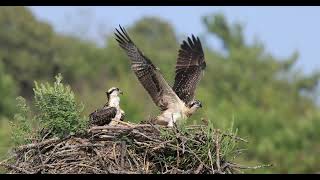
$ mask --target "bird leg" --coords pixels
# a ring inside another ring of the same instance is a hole
[[[171,120],[168,124],[168,127],[172,127],[176,126],[176,124],[173,117],[173,113],[171,113]]]

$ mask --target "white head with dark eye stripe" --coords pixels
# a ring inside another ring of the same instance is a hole
[[[110,97],[114,96],[118,96],[123,94],[123,93],[120,89],[116,87],[113,87],[109,89],[106,93],[106,94],[108,98],[109,100],[110,98]]]
[[[199,109],[197,108],[202,108],[202,103],[198,100],[194,100],[189,103],[189,108],[194,108]]]
[[[187,106],[188,108],[187,113],[186,113],[188,117],[189,117],[197,111],[197,109],[202,108],[202,105],[200,101],[198,100],[194,100],[190,102]]]
[[[117,107],[119,107],[120,102],[120,98],[119,95],[122,94],[123,94],[121,90],[120,89],[116,87],[113,87],[109,89],[106,93],[108,100],[108,106]]]

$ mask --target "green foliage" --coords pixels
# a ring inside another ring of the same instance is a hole
[[[17,105],[18,113],[14,115],[14,121],[10,121],[11,131],[11,136],[13,144],[14,145],[20,145],[24,144],[29,143],[31,142],[31,138],[34,137],[34,133],[32,125],[33,124],[30,110],[26,103],[26,100],[22,97],[18,97],[17,99],[16,97],[17,103]]]
[[[0,58],[0,100],[1,98],[0,105],[0,117],[2,116],[6,116],[8,117],[12,115],[15,109],[14,103],[14,98],[16,95],[16,85],[13,79],[9,74],[5,72],[5,69],[3,64],[1,60],[1,55]]]
[[[37,118],[41,126],[45,129],[51,131],[54,135],[63,136],[71,134],[80,133],[84,131],[87,126],[88,121],[87,118],[81,117],[80,115],[82,112],[84,107],[81,103],[80,106],[76,101],[75,96],[70,87],[71,86],[65,86],[61,83],[62,79],[61,73],[55,77],[56,81],[54,82],[53,86],[48,83],[39,84],[35,81],[34,95],[35,93],[35,105],[37,108],[38,113]]]
[[[94,72],[101,73],[102,66],[99,66],[105,58],[101,53],[102,49],[97,48],[94,44],[71,37],[61,35],[56,33],[48,23],[42,22],[37,20],[27,7],[0,7],[0,26],[2,27],[0,31],[0,59],[2,59],[7,71],[17,83],[19,92],[23,97],[31,98],[33,93],[32,90],[34,80],[40,81],[49,79],[59,73],[64,74],[66,81],[75,84],[79,83],[77,76],[85,77],[85,79],[93,81],[98,74]],[[101,71],[92,71],[94,69]]]
[[[205,78],[202,85],[206,86],[205,90],[213,94],[199,95],[212,99],[206,107],[207,116],[222,120],[214,123],[221,127],[228,121],[226,117],[234,116],[235,121],[235,125],[239,130],[239,134],[249,137],[250,143],[248,147],[247,160],[258,162],[275,164],[273,172],[313,172],[317,170],[314,162],[320,159],[316,155],[316,147],[319,145],[314,138],[318,137],[317,129],[319,129],[319,115],[315,97],[319,80],[319,72],[309,75],[304,75],[292,68],[298,57],[296,52],[287,59],[277,60],[271,55],[265,52],[263,44],[257,41],[249,45],[243,39],[242,27],[239,28],[239,24],[229,24],[225,19],[223,15],[213,15],[204,18],[204,22],[210,35],[215,35],[224,43],[227,54],[223,55],[209,50],[207,52],[208,71],[210,74],[210,78]]]
[[[320,160],[319,151],[319,138],[320,121],[319,106],[317,106],[319,71],[306,76],[300,70],[294,68],[299,59],[298,52],[294,52],[288,58],[278,59],[265,50],[264,44],[258,40],[248,43],[243,33],[244,27],[238,22],[232,24],[221,14],[213,14],[203,18],[203,24],[207,32],[199,37],[212,37],[219,39],[224,47],[223,53],[206,45],[204,38],[202,39],[207,65],[206,71],[196,91],[196,98],[202,101],[203,108],[188,120],[188,124],[199,124],[201,118],[208,119],[213,126],[225,130],[234,122],[234,127],[238,129],[238,134],[249,140],[248,150],[243,161],[258,163],[275,164],[274,168],[268,171],[261,172],[318,172],[317,164]],[[14,100],[16,90],[28,100],[32,100],[32,91],[33,81],[46,81],[59,72],[63,73],[67,83],[77,90],[76,94],[86,105],[83,113],[87,115],[106,102],[105,91],[112,86],[116,86],[123,90],[124,94],[121,98],[121,107],[126,111],[126,121],[138,122],[158,113],[158,110],[130,69],[130,62],[125,54],[119,47],[111,34],[106,39],[106,46],[101,48],[90,42],[76,38],[56,33],[49,24],[37,20],[26,7],[0,7],[0,42],[0,114],[9,117],[14,108]],[[145,17],[126,27],[131,37],[139,47],[160,69],[169,83],[173,85],[175,60],[181,40],[169,23],[156,17]],[[78,121],[82,121],[80,109],[76,104],[73,93],[65,88],[54,90],[55,85],[42,84],[37,87],[38,97],[37,116],[47,127],[54,127],[59,135],[69,131],[77,132],[78,125],[73,126]],[[232,142],[226,142],[226,147],[232,147]],[[224,152],[229,153],[228,148]]]

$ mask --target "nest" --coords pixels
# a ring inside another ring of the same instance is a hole
[[[5,167],[9,173],[24,173],[31,174],[35,173],[64,174],[72,173],[83,174],[170,174],[211,174],[220,173],[222,174],[239,172],[240,169],[249,168],[230,162],[225,159],[226,155],[223,154],[221,145],[225,145],[227,138],[236,141],[246,141],[238,137],[216,131],[210,134],[205,126],[188,126],[182,132],[176,128],[169,129],[149,124],[135,124],[120,122],[118,125],[110,126],[98,126],[92,127],[87,131],[85,135],[77,136],[70,136],[62,139],[58,138],[45,139],[15,148],[11,157],[0,163],[0,165]]]

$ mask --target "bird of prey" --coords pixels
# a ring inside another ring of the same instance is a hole
[[[159,107],[162,112],[157,117],[152,119],[152,123],[163,125],[170,127],[173,127],[177,120],[186,119],[196,112],[197,109],[202,107],[201,102],[194,99],[196,87],[201,78],[201,74],[206,67],[206,64],[202,47],[200,40],[193,35],[187,38],[187,41],[183,41],[180,47],[177,60],[175,74],[175,81],[173,87],[170,86],[163,77],[159,69],[153,64],[149,58],[144,55],[131,39],[125,29],[119,25],[121,32],[116,28],[115,38],[121,48],[124,50],[131,61],[131,68],[142,85],[151,97],[154,103]]]
[[[113,125],[114,120],[123,121],[125,116],[125,115],[124,111],[120,108],[120,99],[119,95],[124,93],[117,87],[111,87],[106,93],[108,101],[107,102],[102,108],[96,110],[89,115],[89,118],[92,125],[102,126],[105,125]]]

